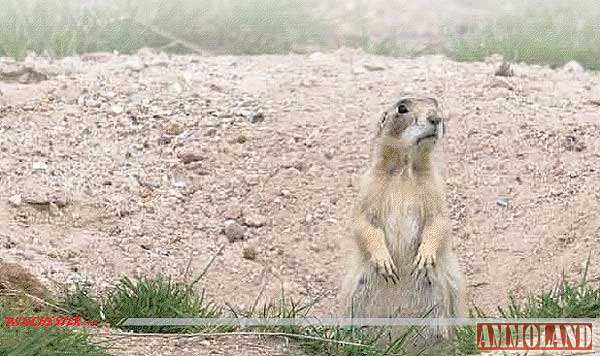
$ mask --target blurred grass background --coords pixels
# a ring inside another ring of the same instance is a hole
[[[361,48],[370,53],[395,56],[414,56],[423,54],[442,53],[458,60],[478,61],[493,53],[502,54],[507,60],[558,66],[575,59],[588,69],[600,70],[600,7],[595,0],[562,1],[438,0],[345,0],[169,0],[0,0],[0,55],[23,59],[30,50],[41,55],[60,57],[92,52],[107,51],[131,53],[142,47],[152,47],[184,52],[194,48],[200,52],[238,54],[271,54],[334,49],[343,46]]]
[[[574,59],[588,69],[600,70],[600,3],[592,0],[562,1],[524,1],[521,7],[510,5],[499,11],[489,22],[468,28],[462,35],[449,34],[449,55],[458,60],[470,61],[477,60],[494,53],[502,54],[508,60],[520,62],[547,64],[554,67]]]

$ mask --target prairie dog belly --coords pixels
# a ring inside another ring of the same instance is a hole
[[[430,279],[422,274],[418,279],[413,275],[414,269],[414,262],[422,237],[423,224],[424,222],[421,204],[413,196],[407,199],[385,202],[389,209],[380,221],[385,237],[385,243],[397,269],[399,279],[397,284],[387,282],[379,275],[368,261],[368,255],[360,266],[357,272],[352,274],[355,276],[353,292],[354,315],[364,317],[391,317],[395,316],[412,317],[424,317],[434,304],[434,296]]]
[[[407,259],[411,261],[416,257],[418,246],[420,246],[423,220],[419,207],[414,204],[403,204],[391,212],[384,222],[384,231],[386,243],[389,251],[397,266],[401,268],[411,265],[406,263]]]

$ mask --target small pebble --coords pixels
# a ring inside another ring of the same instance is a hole
[[[504,207],[508,207],[510,204],[511,203],[510,200],[502,198],[503,199],[498,199],[496,202],[497,205]]]
[[[45,162],[34,162],[32,165],[32,169],[35,170],[47,170],[48,166]]]
[[[20,194],[16,194],[18,195],[14,195],[9,198],[8,201],[12,206],[17,207],[21,206],[22,204],[22,198]]]
[[[246,226],[258,228],[263,226],[266,224],[266,220],[263,216],[256,214],[250,214],[244,216],[244,222]]]
[[[225,222],[224,229],[224,233],[226,236],[229,242],[234,242],[239,240],[243,240],[245,235],[245,231],[243,227],[238,223],[234,220],[228,220]]]
[[[257,257],[257,252],[255,248],[251,246],[248,246],[243,248],[242,253],[243,258],[254,261]]]
[[[116,115],[122,114],[124,111],[123,107],[118,105],[113,105],[111,108],[111,112]]]

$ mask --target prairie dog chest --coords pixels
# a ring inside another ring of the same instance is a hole
[[[425,215],[424,210],[424,206],[419,193],[409,187],[401,187],[405,189],[387,192],[385,202],[386,207],[381,211],[385,213],[381,217],[384,229],[386,241],[389,247],[395,250],[408,248],[416,246],[420,243],[422,228],[424,224]],[[394,189],[393,185],[390,189]]]
[[[392,206],[383,219],[383,224],[386,236],[386,239],[392,239],[411,240],[418,239],[424,222],[423,212],[421,206],[418,204],[405,203]]]

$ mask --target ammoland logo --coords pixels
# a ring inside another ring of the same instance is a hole
[[[558,350],[581,351],[592,350],[592,323],[477,323],[477,346],[479,350]]]

